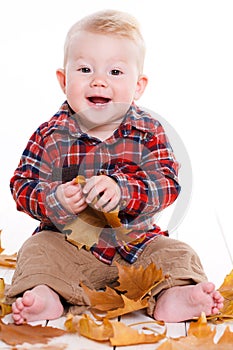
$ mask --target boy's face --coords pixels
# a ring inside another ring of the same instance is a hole
[[[110,120],[114,119],[118,119],[124,115],[133,101],[139,99],[143,92],[147,83],[147,78],[139,74],[139,64],[140,60],[139,51],[135,44],[129,39],[111,35],[105,35],[93,33],[85,31],[80,31],[72,38],[69,46],[65,70],[57,70],[58,79],[63,90],[67,97],[68,102],[71,107],[76,113],[83,114],[90,123],[90,125],[106,123]]]

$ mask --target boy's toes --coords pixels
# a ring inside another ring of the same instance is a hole
[[[23,303],[23,298],[20,297],[19,299],[18,297],[14,304],[16,310],[18,310],[18,312],[22,311],[24,308],[25,307]]]
[[[203,282],[202,284],[203,290],[205,293],[210,294],[213,292],[214,292],[215,288],[215,285],[211,282]]]
[[[19,308],[16,302],[15,301],[12,305],[12,312],[15,314],[19,314],[21,312],[22,308]]]
[[[19,314],[12,314],[12,317],[14,321],[14,323],[18,324],[23,323],[24,320],[23,319],[21,315]]]
[[[222,307],[223,307],[223,303],[221,307],[221,305],[213,306],[212,310],[212,314],[214,315],[219,314]]]
[[[215,291],[215,292],[213,296],[216,302],[218,302],[223,303],[224,299],[224,298],[220,293],[219,291]]]

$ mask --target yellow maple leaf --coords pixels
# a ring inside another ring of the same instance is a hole
[[[107,286],[105,290],[106,291],[98,291],[89,289],[88,287],[83,284],[81,284],[81,285],[88,297],[90,301],[91,305],[92,308],[97,310],[100,311],[106,311],[113,310],[118,308],[122,308],[124,306],[124,302],[121,296],[113,289]]]
[[[225,278],[222,284],[218,290],[224,298],[224,305],[219,314],[215,315],[211,315],[206,318],[217,324],[226,321],[231,321],[233,318],[233,269]]]
[[[116,287],[117,290],[124,293],[128,298],[136,300],[142,299],[151,290],[160,283],[164,281],[167,276],[163,276],[162,269],[157,269],[154,263],[152,263],[145,268],[141,266],[138,267],[130,266],[130,268],[116,263],[118,270],[118,274],[119,276],[118,281],[120,285]]]
[[[121,322],[112,322],[113,331],[114,335],[110,339],[111,345],[114,346],[121,346],[134,345],[141,344],[156,343],[165,338],[166,336],[166,332],[165,330],[163,334],[158,334],[156,335],[152,333],[152,334],[139,333],[139,332],[126,325]]]
[[[109,321],[108,319],[104,318],[101,322],[97,322],[88,315],[85,314],[81,317],[69,315],[65,323],[66,329],[70,332],[76,331],[81,335],[88,338],[99,342],[110,341],[112,346],[121,346],[134,345],[146,343],[156,343],[162,339],[164,339],[166,335],[166,331],[162,334],[149,334],[141,333],[124,324],[120,322]]]
[[[124,306],[121,308],[117,308],[116,310],[108,311],[105,317],[110,319],[123,315],[139,310],[146,308],[148,305],[148,298],[140,299],[136,301],[129,299],[125,296],[122,294],[121,296],[124,301]]]
[[[114,336],[113,335],[113,330],[111,322],[107,319],[104,319],[102,323],[98,324],[87,315],[83,315],[83,317],[79,320],[78,325],[78,330],[80,334],[81,335],[93,340],[100,341],[108,341],[110,337]]]
[[[219,345],[223,345],[225,346],[227,344],[231,344],[232,347],[233,341],[233,331],[232,333],[229,327],[230,326],[227,326],[223,334],[219,340],[217,344]]]
[[[216,329],[212,329],[207,323],[206,317],[203,313],[196,323],[191,321],[187,336],[174,339],[170,338],[164,343],[158,347],[158,350],[197,350],[195,349],[202,350],[231,350],[232,348],[233,336],[233,332],[227,327],[224,333],[217,343],[213,341],[216,334]]]
[[[205,313],[202,313],[197,322],[191,322],[190,325],[188,332],[188,336],[192,335],[200,339],[201,338],[205,338],[205,339],[209,338],[212,342],[217,330],[212,330],[210,326],[208,325]]]
[[[12,310],[11,305],[6,304],[5,301],[5,283],[3,278],[0,278],[0,317],[2,317],[12,312]]]
[[[144,268],[140,265],[137,269],[133,266],[122,266],[117,263],[117,265],[119,276],[119,281],[120,285],[114,288],[106,287],[105,291],[100,291],[92,290],[83,284],[81,285],[90,300],[91,308],[100,311],[107,311],[107,315],[104,317],[112,318],[147,307],[148,305],[148,292],[156,285],[164,280],[163,274],[161,269],[157,270],[155,264],[151,263],[148,267]]]

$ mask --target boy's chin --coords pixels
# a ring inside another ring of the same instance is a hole
[[[129,104],[115,103],[110,103],[108,104],[100,105],[91,107],[85,110],[79,112],[78,114],[87,120],[95,124],[105,124],[111,122],[116,121],[123,118],[129,108]]]

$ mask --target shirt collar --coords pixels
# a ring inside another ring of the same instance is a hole
[[[148,134],[154,133],[158,125],[157,124],[158,122],[154,119],[151,116],[148,112],[138,106],[134,102],[130,107],[123,120],[120,126],[121,131],[123,136],[127,136],[130,133],[132,129],[136,129]],[[75,137],[86,136],[88,135],[82,132],[79,125],[74,113],[67,102],[66,100],[62,105],[59,110],[55,115],[56,119],[56,125],[53,126],[57,128],[56,129],[69,131],[70,134]]]

